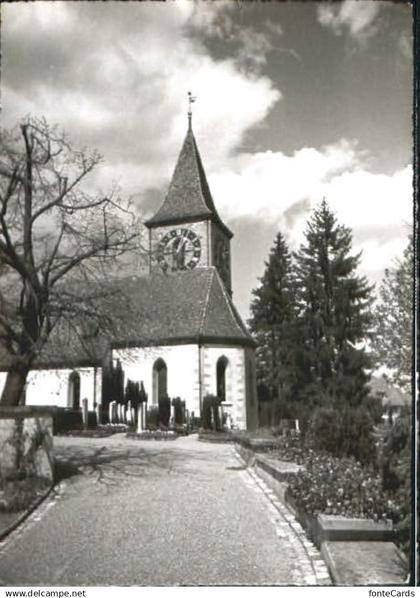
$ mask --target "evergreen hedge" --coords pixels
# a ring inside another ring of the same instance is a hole
[[[158,406],[152,406],[147,410],[146,421],[146,426],[148,429],[155,430],[159,427],[159,410]]]
[[[202,409],[201,416],[201,427],[205,430],[211,430],[222,431],[222,424],[220,420],[218,407],[219,407],[221,403],[221,399],[213,395],[206,395],[203,399]]]
[[[163,395],[159,397],[158,402],[159,420],[159,424],[165,427],[169,427],[171,402],[168,395]]]
[[[174,424],[177,425],[183,425],[185,422],[185,401],[181,400],[181,397],[177,397],[172,400],[172,405],[174,408]]]

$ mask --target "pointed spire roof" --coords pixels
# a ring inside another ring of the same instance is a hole
[[[155,215],[146,222],[147,226],[151,228],[161,225],[195,221],[200,219],[213,220],[221,226],[230,238],[233,234],[223,222],[218,214],[213,201],[200,156],[189,119],[189,126],[165,200]]]

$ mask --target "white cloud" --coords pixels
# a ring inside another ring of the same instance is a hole
[[[342,140],[322,148],[305,147],[288,156],[280,152],[235,153],[248,130],[260,125],[282,95],[270,79],[259,74],[258,67],[272,50],[294,53],[292,49],[273,46],[273,39],[282,35],[281,28],[264,24],[260,30],[239,28],[231,17],[237,2],[197,3],[180,0],[172,3],[57,2],[9,3],[2,6],[2,80],[3,124],[11,124],[28,113],[43,115],[70,132],[76,143],[96,147],[107,159],[92,182],[104,189],[115,179],[125,194],[146,195],[151,188],[163,189],[171,174],[186,130],[187,90],[198,96],[194,108],[194,128],[214,197],[223,217],[231,221],[241,219],[272,223],[283,230],[294,245],[300,242],[303,229],[311,210],[325,196],[339,220],[355,230],[355,246],[366,246],[364,264],[367,271],[384,262],[399,249],[402,242],[401,221],[411,222],[411,169],[407,168],[389,176],[369,172],[364,154],[353,140]],[[355,39],[372,34],[381,2],[352,2],[347,0],[340,5],[319,5],[319,21],[337,34],[347,31]],[[233,39],[234,47],[230,59],[216,60],[209,54],[200,37],[188,34],[195,28],[203,34]],[[243,70],[244,62],[254,67]]]
[[[70,29],[74,24],[74,16],[68,5],[68,2],[58,0],[55,2],[45,2],[45,6],[41,10],[25,7],[25,10],[2,10],[2,26],[9,31],[20,31],[22,27],[35,28],[45,34],[52,32],[64,32]]]
[[[336,35],[340,35],[345,31],[354,39],[359,40],[363,40],[372,35],[376,32],[375,21],[379,12],[381,7],[384,3],[379,0],[345,0],[341,4],[329,3],[322,3],[318,6],[317,13],[320,24],[330,29]]]
[[[194,109],[194,128],[198,136],[208,141],[201,144],[209,165],[223,160],[242,139],[247,130],[261,122],[282,95],[269,79],[253,73],[242,72],[234,59],[214,60],[199,39],[189,37],[186,32],[193,14],[197,15],[197,4],[182,1],[167,4],[162,7],[157,3],[69,3],[41,2],[4,6],[3,45],[3,122],[12,124],[28,113],[45,116],[50,122],[58,122],[79,143],[97,147],[109,162],[97,175],[102,184],[111,178],[123,179],[127,190],[159,185],[170,176],[186,126],[187,91],[191,90],[198,97]],[[66,25],[57,33],[55,16]],[[32,22],[43,22],[43,28],[33,29]]]
[[[241,219],[271,223],[284,233],[292,249],[297,249],[302,241],[306,223],[313,210],[324,197],[337,217],[338,222],[352,228],[354,235],[354,251],[363,250],[361,269],[375,279],[375,272],[382,271],[393,258],[401,254],[406,244],[407,231],[412,221],[412,168],[409,166],[390,175],[370,173],[364,163],[365,153],[358,151],[356,142],[342,140],[338,143],[319,149],[303,148],[291,156],[287,156],[280,152],[267,152],[256,154],[242,154],[228,160],[223,167],[209,176],[210,184],[217,204],[223,217],[232,222]]]
[[[356,143],[344,139],[333,145],[329,145],[319,150],[307,147],[300,150],[289,156],[282,153],[269,151],[252,154],[241,154],[233,157],[211,177],[212,187],[230,218],[243,217],[254,217],[271,219],[279,217],[295,204],[307,200],[316,203],[321,199],[332,182],[344,172],[351,172],[361,165],[361,160]]]
[[[377,272],[382,273],[385,269],[391,266],[395,258],[401,258],[408,242],[408,235],[407,237],[391,238],[383,244],[374,239],[358,243],[357,240],[354,244],[355,253],[362,251],[361,270],[368,278],[377,281]]]

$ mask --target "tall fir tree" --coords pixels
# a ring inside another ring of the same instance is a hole
[[[278,233],[276,237],[267,262],[265,262],[265,271],[260,280],[261,284],[258,288],[253,290],[253,299],[251,305],[251,317],[249,321],[250,328],[258,344],[256,356],[257,366],[257,382],[260,388],[264,390],[270,399],[275,399],[277,417],[290,417],[292,408],[292,390],[295,383],[293,346],[294,340],[294,326],[296,319],[295,290],[291,261],[291,257],[282,234]]]
[[[364,277],[356,275],[361,255],[352,255],[352,234],[350,229],[338,224],[335,217],[324,200],[314,212],[307,225],[304,242],[296,255],[297,289],[299,312],[299,334],[301,341],[301,350],[298,360],[300,375],[297,393],[306,404],[308,415],[318,406],[331,411],[330,415],[340,419],[341,423],[337,432],[337,442],[345,452],[356,454],[357,439],[350,438],[358,432],[354,429],[356,423],[369,417],[368,378],[369,360],[365,350],[358,345],[367,337],[371,323],[370,308],[372,301],[372,288]],[[361,413],[359,409],[366,410],[366,417]]]
[[[384,365],[391,370],[390,380],[408,392],[411,388],[413,365],[413,309],[414,305],[413,290],[413,264],[414,260],[413,241],[411,236],[401,260],[397,260],[394,267],[385,270],[385,275],[379,290],[379,302],[375,309],[373,347],[375,357],[378,365]]]

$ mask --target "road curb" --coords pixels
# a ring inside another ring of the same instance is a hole
[[[249,474],[256,482],[262,492],[277,511],[284,521],[289,533],[292,534],[298,545],[302,560],[301,564],[304,572],[305,585],[312,586],[320,586],[331,585],[332,579],[326,563],[320,552],[313,543],[308,538],[305,531],[295,517],[294,513],[280,497],[274,489],[261,478],[255,466],[256,462],[253,459],[248,466],[239,452],[235,448],[235,453],[238,459],[247,466],[247,470]]]

